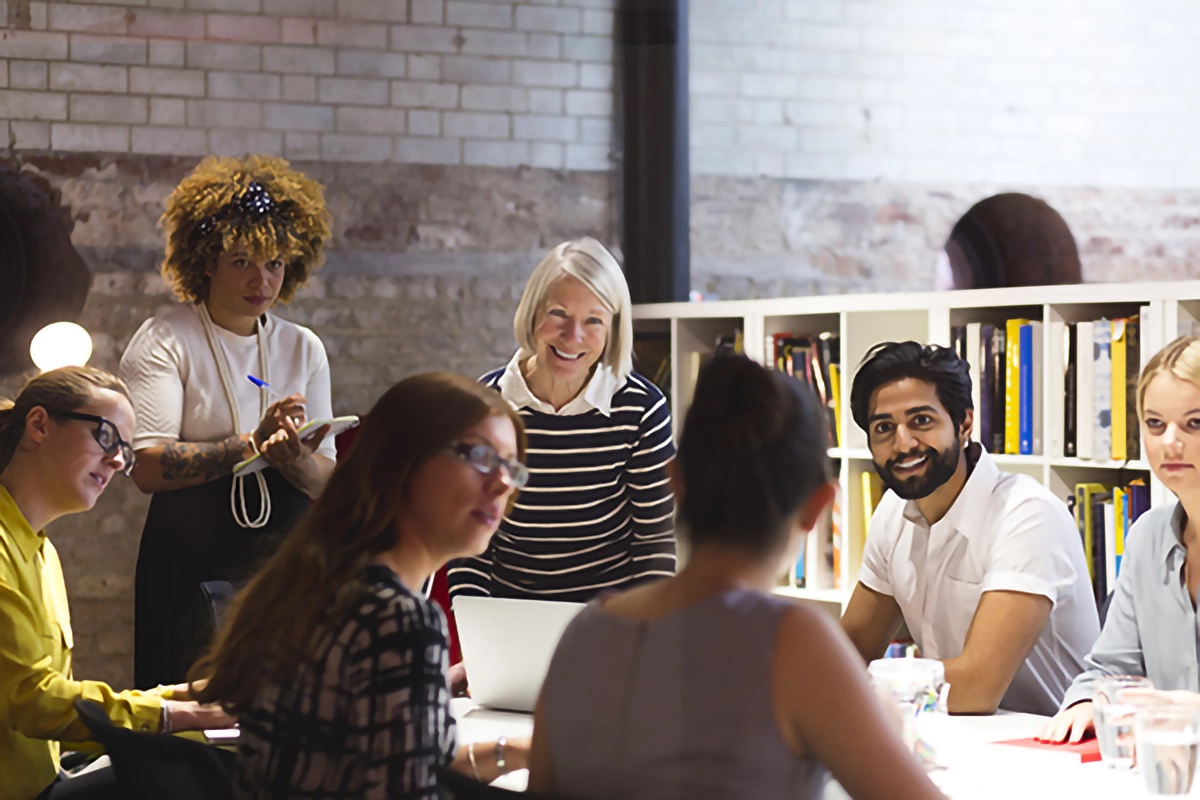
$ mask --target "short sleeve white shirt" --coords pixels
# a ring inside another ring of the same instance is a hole
[[[329,365],[323,344],[313,331],[268,313],[263,331],[267,350],[269,376],[262,376],[257,335],[243,336],[214,325],[217,342],[228,358],[240,420],[240,430],[234,430],[233,419],[214,355],[211,350],[196,306],[190,303],[175,307],[144,322],[128,344],[120,364],[119,375],[130,388],[136,417],[133,447],[137,449],[181,441],[196,442],[218,441],[231,435],[252,432],[261,420],[261,390],[245,376],[266,377],[275,400],[299,391],[305,395],[307,419],[324,419],[332,417]],[[333,437],[327,437],[315,452],[335,461],[336,451]]]
[[[869,589],[896,598],[908,628],[925,657],[949,660],[962,654],[967,633],[983,592],[1012,591],[1046,596],[1053,604],[1048,623],[999,704],[1004,710],[1053,715],[1074,678],[1084,669],[1083,660],[1099,635],[1099,621],[1080,536],[1066,505],[1030,476],[1000,472],[991,457],[983,451],[949,513],[931,527],[912,501],[904,501],[890,491],[883,497],[872,518],[858,580]]]

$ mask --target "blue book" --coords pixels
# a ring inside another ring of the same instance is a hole
[[[1019,337],[1019,455],[1030,455],[1034,454],[1034,345],[1033,326],[1029,324],[1020,325]]]
[[[1115,513],[1121,517],[1123,521],[1121,529],[1126,537],[1132,522],[1130,516],[1130,497],[1131,493],[1128,489],[1120,494],[1120,507],[1115,509]],[[1124,543],[1123,540],[1115,556],[1115,573],[1119,578],[1123,556]]]
[[[806,547],[801,546],[795,567],[795,578],[794,585],[799,588],[803,588],[806,586],[805,563],[805,551]]]

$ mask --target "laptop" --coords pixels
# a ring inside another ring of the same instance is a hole
[[[584,605],[564,602],[463,596],[454,599],[452,604],[472,700],[485,708],[528,713],[533,712],[554,651],[564,630]]]

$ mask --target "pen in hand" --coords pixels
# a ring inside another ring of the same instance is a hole
[[[279,395],[272,390],[269,383],[255,376],[247,374],[247,379],[259,388],[268,391],[268,404],[273,405],[286,398]],[[302,418],[296,417],[292,417],[293,424],[298,428],[302,426]]]
[[[271,388],[269,383],[252,375],[246,375],[248,380],[261,389],[265,389],[268,391],[268,395],[272,404],[278,401],[278,398]]]

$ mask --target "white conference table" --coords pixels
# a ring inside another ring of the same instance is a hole
[[[1089,800],[1133,800],[1152,797],[1145,789],[1142,776],[1136,772],[1112,770],[1099,762],[1081,764],[1077,755],[995,744],[999,741],[1032,737],[1046,719],[1036,715],[1002,713],[984,717],[952,717],[931,714],[923,723],[922,732],[936,749],[939,768],[929,775],[951,800],[1035,800],[1049,798],[1085,797]],[[466,698],[457,698],[450,704],[457,721],[460,742],[495,740],[499,736],[529,736],[532,731],[532,716],[483,709]],[[524,770],[504,776],[496,785],[523,791],[528,781]],[[841,800],[849,796],[832,781],[825,795],[829,800]],[[1191,794],[1200,796],[1200,786]],[[864,765],[871,755],[864,753]]]

